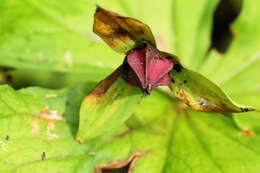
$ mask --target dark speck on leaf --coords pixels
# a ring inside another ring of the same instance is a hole
[[[187,80],[184,80],[183,83],[186,84],[187,82]]]
[[[240,108],[242,112],[248,112],[250,110],[247,108]]]
[[[5,138],[6,141],[7,139],[7,141],[11,138],[7,135]]]
[[[178,64],[174,64],[174,65],[173,69],[178,73],[180,73],[181,72],[183,67],[181,66],[183,65]]]
[[[171,77],[171,82],[174,83],[175,83],[175,80],[172,78]]]
[[[44,160],[46,159],[46,153],[44,151],[41,156],[41,159]]]

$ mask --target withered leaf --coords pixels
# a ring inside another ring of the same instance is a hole
[[[114,50],[120,53],[126,53],[132,49],[137,47],[141,47],[143,44],[143,40],[149,41],[151,43],[155,46],[155,42],[154,37],[150,29],[147,25],[136,19],[128,17],[124,17],[112,12],[106,10],[100,7],[97,7],[94,17],[94,22],[93,31],[98,35]]]
[[[135,161],[140,157],[144,155],[144,153],[142,152],[136,152],[133,154],[128,158],[124,160],[120,160],[108,163],[97,165],[95,168],[95,173],[102,173],[115,172],[119,172],[120,169],[120,172],[124,171],[126,173],[132,173],[132,170],[134,166]]]

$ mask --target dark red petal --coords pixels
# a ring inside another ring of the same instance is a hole
[[[125,73],[123,76],[124,76],[124,78],[129,85],[135,86],[141,88],[143,88],[142,84],[141,84],[139,79],[138,78],[136,74],[132,69],[132,67],[131,69],[127,63],[127,66],[124,67],[128,69],[124,69]]]
[[[137,49],[139,50],[134,50],[130,52],[127,56],[127,62],[130,67],[136,75],[141,84],[144,89],[145,85],[145,56],[142,49]],[[137,81],[133,81],[134,84]]]
[[[149,58],[148,61],[148,83],[152,85],[153,86],[158,86],[157,82],[158,82],[166,75],[167,77],[168,72],[172,69],[173,65],[172,61],[167,59],[153,58]]]
[[[159,86],[165,86],[169,85],[170,81],[170,78],[168,74],[165,74],[160,80],[156,82],[156,83],[153,87],[153,88]]]
[[[146,43],[145,53],[146,57],[146,73],[145,71],[146,81],[147,83],[153,86],[160,86],[157,84],[156,83],[171,70],[173,66],[173,62],[169,59],[167,59],[165,54],[161,52],[150,44],[148,43]]]

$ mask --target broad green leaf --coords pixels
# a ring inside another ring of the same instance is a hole
[[[140,100],[142,94],[139,88],[128,85],[122,77],[123,65],[114,72],[109,76],[98,84],[97,85],[94,90],[87,95],[82,103],[80,110],[80,117],[79,128],[77,134],[77,140],[82,143],[92,138],[99,136],[106,136],[110,134],[116,130],[121,125],[127,120]]]
[[[135,48],[140,47],[143,45],[143,40],[149,41],[151,43],[155,46],[155,43],[153,35],[149,27],[140,21],[137,20],[133,18],[125,17],[121,16],[117,14],[106,10],[100,7],[97,7],[94,17],[94,22],[93,31],[98,35],[114,50],[120,53],[126,53]]]
[[[29,106],[40,105],[35,111],[36,113],[28,111],[28,114],[22,115],[13,114],[1,119],[0,123],[1,127],[0,136],[0,172],[29,172],[33,169],[35,173],[42,172],[56,172],[61,171],[66,173],[74,172],[81,173],[85,172],[92,173],[94,169],[110,166],[117,161],[117,165],[123,164],[123,161],[130,160],[133,173],[140,173],[145,170],[152,173],[163,172],[222,172],[244,172],[253,173],[258,170],[259,156],[258,157],[260,139],[257,131],[253,131],[249,132],[237,127],[232,118],[219,114],[215,115],[184,110],[180,110],[181,112],[175,113],[172,108],[172,100],[163,94],[157,92],[153,92],[150,97],[146,97],[135,112],[137,119],[141,122],[141,126],[128,128],[122,126],[119,134],[108,139],[98,138],[90,140],[83,144],[80,144],[74,140],[75,130],[78,126],[73,123],[77,119],[80,103],[83,98],[85,93],[90,91],[92,86],[85,84],[78,87],[64,90],[51,90],[36,88],[24,89],[20,91],[15,91],[9,87],[1,85],[0,89],[5,91],[2,96],[8,103],[10,94],[25,96],[16,98],[18,102],[23,102],[34,98],[34,101]],[[53,125],[48,125],[48,121],[38,118],[46,114],[46,107],[48,107],[48,116],[52,117]],[[136,157],[135,162],[131,163],[134,156]],[[163,101],[158,105],[158,99]],[[0,101],[0,105],[5,104],[4,102]],[[14,108],[10,103],[10,109]],[[156,115],[148,116],[156,112]]]
[[[3,1],[0,6],[1,13],[0,16],[1,20],[0,25],[1,41],[0,65],[10,66],[17,68],[23,68],[36,69],[66,73],[70,73],[93,76],[93,78],[103,76],[110,73],[111,69],[115,68],[121,64],[122,58],[118,57],[115,53],[97,39],[92,32],[93,15],[95,8],[95,3],[87,0],[81,0],[76,2],[55,0],[56,1],[44,1],[23,0],[19,1]]]
[[[231,29],[234,34],[233,40],[227,52],[221,56],[216,59],[214,55],[209,57],[208,61],[212,61],[212,65],[202,72],[203,74],[222,86],[228,93],[233,94],[238,94],[242,92],[250,93],[258,90],[259,86],[259,78],[258,74],[260,61],[260,46],[259,48],[260,40],[260,24],[258,20],[260,16],[259,9],[260,11],[259,1],[255,0],[250,0],[248,1],[243,1],[242,11],[240,15],[232,25]],[[205,64],[205,69],[207,66]]]
[[[251,107],[239,105],[234,102],[215,84],[200,74],[182,67],[180,64],[175,64],[175,66],[170,73],[171,77],[171,82],[170,86],[173,91],[173,95],[184,101],[186,105],[195,110],[206,112],[232,113],[233,112],[243,112],[254,111],[255,109]]]
[[[217,5],[219,1],[217,0],[196,0],[198,1],[190,0],[185,1],[181,0],[172,0],[172,17],[171,21],[169,21],[173,23],[173,27],[174,47],[174,51],[173,53],[177,55],[181,59],[182,63],[193,70],[197,70],[203,62],[208,51],[210,44],[210,36],[211,32],[213,15]]]

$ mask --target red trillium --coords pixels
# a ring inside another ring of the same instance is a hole
[[[125,73],[124,77],[128,84],[139,87],[143,90],[144,95],[149,95],[151,91],[154,87],[166,85],[169,85],[170,77],[169,79],[168,73],[173,67],[172,57],[165,53],[160,51],[153,46],[153,45],[148,42],[144,42],[144,46],[143,48],[135,49],[129,52],[125,60]]]
[[[133,18],[125,17],[121,16],[117,14],[98,7],[94,16],[94,22],[93,31],[98,35],[113,49],[117,52],[127,54],[123,64],[122,69],[122,75],[126,82],[130,85],[138,87],[143,90],[144,95],[149,95],[152,89],[157,86],[169,84],[169,79],[168,73],[173,67],[173,57],[166,53],[162,52],[157,49],[154,37],[149,27],[145,24],[140,21]]]

